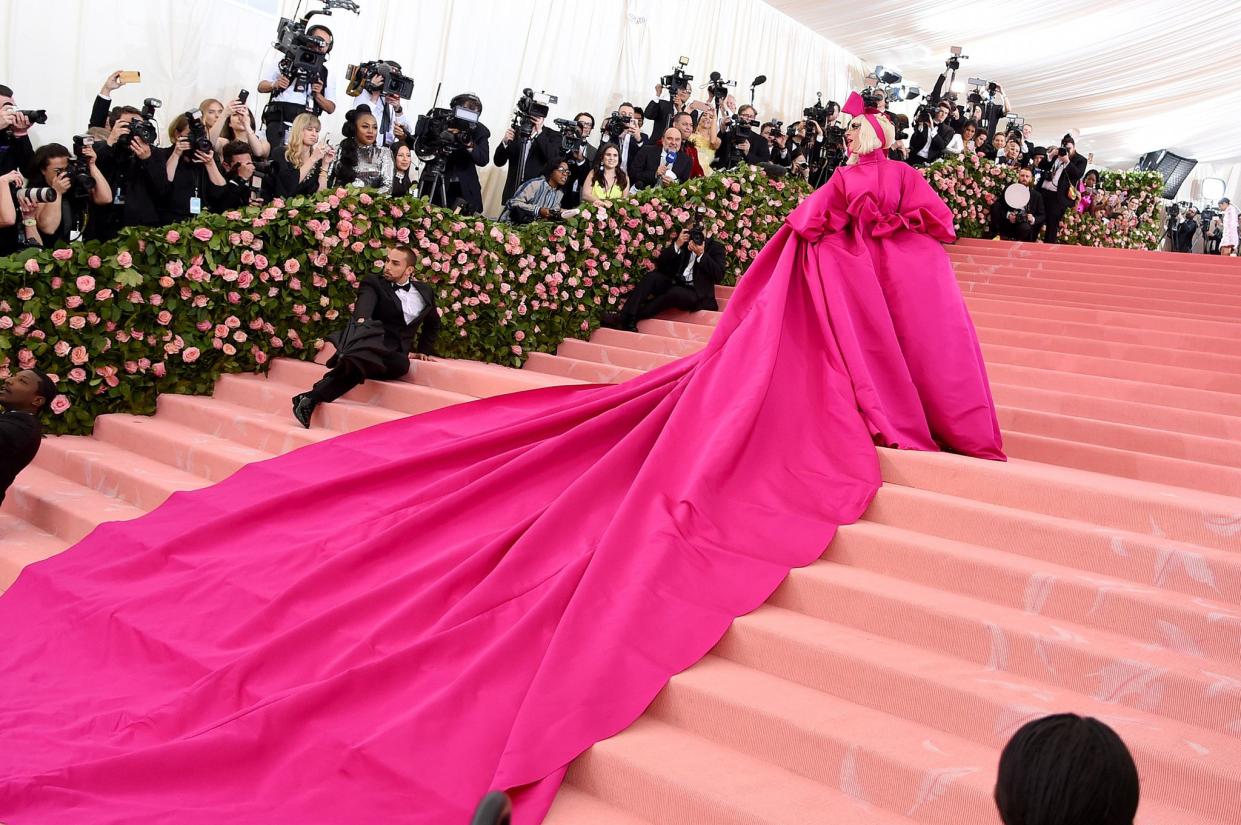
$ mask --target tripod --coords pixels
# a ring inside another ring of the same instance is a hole
[[[419,180],[419,196],[427,199],[431,203],[448,209],[447,182],[445,178],[446,159],[437,154],[424,168]]]

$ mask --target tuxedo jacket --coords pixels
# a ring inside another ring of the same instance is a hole
[[[41,442],[41,427],[37,416],[24,412],[10,411],[0,413],[0,503],[4,500],[5,492],[15,479],[16,475],[34,459]]]
[[[915,128],[909,143],[909,162],[916,165],[924,162],[919,154],[930,140],[930,147],[925,163],[933,163],[941,159],[954,134],[953,130],[945,124],[932,124],[931,128]]]
[[[704,255],[695,263],[693,288],[698,298],[698,309],[716,311],[718,306],[715,296],[715,285],[723,279],[725,272],[725,250],[721,243],[712,238],[708,238],[705,244]],[[678,252],[674,244],[670,244],[660,254],[656,260],[657,271],[680,282],[681,276],[689,260],[690,252],[687,245]]]
[[[1001,193],[991,208],[991,233],[1003,236],[1015,234],[1014,224],[1007,222],[1007,214],[1010,210]],[[1030,200],[1026,207],[1027,213],[1035,218],[1034,224],[1025,223],[1030,229],[1035,236],[1044,224],[1046,219],[1045,210],[1042,196],[1037,187],[1031,187],[1030,194]]]
[[[647,188],[657,185],[658,167],[664,163],[665,151],[661,143],[653,142],[642,147],[636,159],[631,159],[630,176],[633,183],[637,188]],[[693,161],[688,153],[682,150],[678,152],[672,170],[677,180],[683,183],[689,179],[693,166]]]
[[[417,281],[410,281],[423,299],[424,310],[410,322],[406,324],[403,308],[395,293],[395,287],[379,274],[370,274],[361,282],[354,312],[354,320],[378,320],[384,325],[384,345],[394,351],[405,355],[415,349],[419,353],[433,355],[435,340],[439,332],[441,324],[435,301],[435,292],[431,286]],[[416,336],[418,341],[415,348],[414,341]]]
[[[532,144],[527,155],[524,173],[519,181],[520,153],[520,140],[497,145],[494,154],[494,164],[499,167],[508,166],[508,170],[501,201],[507,203],[519,186],[527,180],[541,176],[546,165],[551,159],[560,155],[561,137],[559,131],[543,128],[538,135],[532,137]]]

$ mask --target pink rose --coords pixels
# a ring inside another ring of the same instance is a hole
[[[95,295],[96,300],[101,301],[110,300],[113,296],[113,290],[106,288],[97,291]]]
[[[118,265],[124,268],[129,268],[132,264],[132,255],[126,250],[124,250],[118,254],[117,259]]]
[[[162,325],[166,326],[172,321],[172,314],[166,310],[161,310],[157,316],[157,322]]]
[[[167,289],[173,287],[175,282],[171,276],[165,275],[160,277],[159,282],[158,282],[161,287]]]
[[[166,374],[166,368],[165,363],[161,361],[153,364],[151,368],[153,373],[158,378],[163,378]]]
[[[89,359],[87,351],[84,346],[77,346],[72,348],[70,355],[71,362],[76,365],[81,365],[86,363]]]
[[[179,260],[172,260],[167,263],[165,267],[168,274],[174,278],[181,277],[184,271],[184,264]]]
[[[241,321],[235,316],[228,316],[224,322],[225,326],[230,329],[238,329],[241,325]]]
[[[225,344],[221,347],[224,354],[230,356],[234,356],[237,351],[235,347],[231,344]]]
[[[75,330],[82,330],[86,325],[86,319],[81,316],[74,316],[69,319],[69,326]]]
[[[72,249],[62,248],[53,251],[52,255],[55,260],[65,261],[71,259],[73,255]]]
[[[29,287],[21,287],[16,292],[16,297],[22,301],[29,301],[34,295],[34,290]]]
[[[300,263],[295,259],[288,259],[284,265],[284,271],[289,274],[296,274],[300,269]]]
[[[52,400],[49,406],[52,412],[58,415],[63,413],[71,407],[71,403],[64,394],[57,394]]]
[[[192,363],[198,359],[200,355],[199,349],[195,347],[188,347],[181,353],[183,361],[187,363]]]
[[[58,309],[51,312],[50,319],[55,326],[59,326],[65,323],[67,319],[67,312],[63,309]]]
[[[69,344],[63,340],[56,343],[53,348],[54,353],[59,357],[65,357],[69,353],[71,348]]]
[[[259,254],[254,256],[254,263],[258,269],[266,269],[268,266],[268,259],[263,254]]]
[[[88,259],[88,266],[93,269],[97,268],[101,265],[102,261],[98,255],[91,255]]]
[[[193,232],[193,236],[198,240],[202,242],[206,242],[212,239],[213,235],[213,231],[205,227],[198,227]]]
[[[28,273],[34,274],[40,272],[40,266],[37,260],[30,258],[25,261],[24,270]]]
[[[70,370],[68,374],[68,378],[75,383],[81,383],[87,379],[87,373],[79,367],[75,367]]]

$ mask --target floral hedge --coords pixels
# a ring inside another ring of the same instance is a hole
[[[324,337],[348,317],[359,277],[378,268],[387,242],[409,242],[421,252],[417,278],[437,282],[444,329],[437,344],[441,355],[517,365],[529,351],[552,351],[564,337],[585,337],[629,283],[653,266],[653,257],[697,207],[704,208],[704,223],[728,248],[731,280],[741,273],[806,190],[800,184],[769,180],[759,169],[745,167],[668,190],[649,191],[558,224],[540,223],[519,227],[455,215],[418,199],[374,198],[363,190],[342,190],[222,215],[203,215],[189,223],[157,229],[127,230],[115,241],[83,243],[52,251],[32,250],[0,260],[0,374],[34,365],[54,375],[58,386],[47,428],[60,433],[88,433],[95,416],[109,412],[151,412],[158,392],[208,394],[220,373],[262,370],[272,356],[312,358]]]
[[[1108,202],[1107,215],[1080,213],[1073,209],[1067,212],[1061,225],[1060,240],[1064,243],[1092,246],[1155,249],[1163,235],[1158,213],[1164,183],[1156,172],[1117,172],[1100,170],[1100,189]],[[1001,166],[973,155],[938,161],[923,171],[927,179],[953,211],[957,219],[957,232],[962,237],[989,237],[990,224],[989,209],[1007,185],[1016,182],[1017,171],[1014,167]]]

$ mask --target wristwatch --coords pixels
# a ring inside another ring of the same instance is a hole
[[[32,228],[37,226],[37,220],[33,218],[25,218],[22,222],[23,226],[28,228]]]

